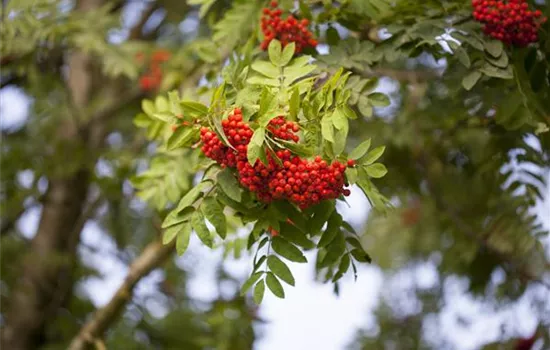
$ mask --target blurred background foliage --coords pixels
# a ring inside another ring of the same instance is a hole
[[[444,286],[454,282],[464,285],[464,293],[496,310],[527,299],[537,311],[539,349],[550,346],[549,218],[548,187],[550,156],[550,56],[549,23],[544,26],[538,46],[522,50],[506,50],[481,35],[480,26],[470,18],[470,1],[305,0],[298,2],[300,16],[313,18],[320,43],[318,61],[328,72],[341,65],[368,81],[379,78],[381,89],[391,94],[392,104],[385,108],[373,107],[358,94],[356,108],[362,115],[349,130],[357,141],[372,136],[374,144],[387,145],[383,160],[390,172],[377,185],[396,207],[386,215],[371,212],[365,222],[355,227],[362,230],[362,241],[392,292],[380,296],[375,326],[358,332],[350,347],[368,349],[451,349],[458,345],[429,330],[446,304],[453,303]],[[16,91],[30,99],[24,120],[10,123],[7,117],[22,105],[2,97],[1,194],[1,297],[2,342],[6,349],[64,349],[95,309],[84,282],[102,273],[90,254],[108,255],[128,267],[159,234],[161,218],[138,198],[128,179],[146,168],[149,161],[161,162],[166,172],[145,178],[140,190],[162,185],[167,197],[151,199],[160,208],[192,186],[195,173],[194,161],[184,154],[164,154],[151,158],[156,145],[131,122],[140,111],[140,99],[157,93],[139,90],[138,78],[148,69],[135,58],[139,52],[149,54],[160,48],[171,50],[171,59],[163,64],[163,78],[159,92],[179,88],[184,96],[198,98],[214,86],[229,55],[257,42],[259,13],[266,2],[254,0],[61,1],[39,0],[3,1],[1,34],[2,92]],[[216,279],[225,292],[209,304],[188,297],[188,273],[198,268],[184,268],[170,257],[159,264],[163,279],[145,298],[128,298],[121,318],[91,344],[114,349],[250,349],[259,335],[254,326],[262,322],[252,301],[237,294],[240,283],[220,265]],[[426,264],[435,268],[438,281],[428,288],[416,285],[392,289],[392,282]],[[82,231],[92,224],[100,238],[115,243],[109,251],[83,240]],[[517,334],[504,330],[500,339],[486,349],[514,349]],[[41,213],[36,234],[21,233],[30,212]],[[160,301],[168,311],[161,318],[149,304],[150,299]],[[549,1],[530,1],[550,17]],[[409,311],[401,305],[411,300],[418,306]],[[281,1],[283,8],[291,9],[294,1]],[[245,244],[231,244],[237,255]]]

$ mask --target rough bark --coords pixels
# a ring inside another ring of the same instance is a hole
[[[103,334],[118,318],[124,309],[127,303],[131,300],[134,287],[139,281],[167,259],[174,252],[174,244],[164,245],[160,242],[156,241],[151,243],[145,248],[141,254],[131,265],[127,276],[122,284],[109,302],[102,308],[97,310],[86,324],[81,329],[78,335],[72,341],[68,350],[84,350],[101,341]]]
[[[2,348],[16,350],[34,349],[43,342],[44,325],[51,315],[51,311],[56,309],[51,306],[64,291],[59,289],[60,274],[70,268],[69,264],[73,259],[75,244],[70,244],[74,240],[68,235],[80,233],[73,232],[85,202],[89,174],[85,171],[80,171],[70,177],[62,179],[51,179],[44,203],[43,209],[37,233],[31,243],[29,252],[24,259],[21,277],[11,297],[5,326],[2,336]]]
[[[75,255],[82,225],[82,214],[86,201],[91,172],[83,164],[80,169],[68,174],[49,179],[49,185],[43,201],[43,207],[37,231],[23,260],[21,275],[12,292],[1,337],[2,349],[18,350],[35,349],[43,343],[45,326],[72,290],[71,272],[75,263]],[[89,100],[92,77],[90,71],[90,59],[84,54],[76,52],[68,59],[69,73],[67,83],[77,112],[83,111]],[[99,141],[102,127],[96,124],[83,131],[78,129],[73,120],[59,127],[58,135],[71,142],[92,146]],[[81,0],[77,6],[77,10],[84,11],[98,7],[102,0]],[[80,119],[83,115],[75,115],[75,119]]]

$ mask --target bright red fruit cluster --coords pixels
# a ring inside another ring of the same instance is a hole
[[[254,166],[249,163],[247,157],[248,144],[253,134],[252,130],[247,123],[243,121],[242,113],[239,108],[235,108],[232,114],[226,119],[222,121],[223,130],[229,142],[233,147],[226,146],[210,128],[205,127],[201,129],[202,150],[205,155],[225,167],[237,168],[240,182],[243,186],[256,194],[259,200],[268,203],[274,200],[287,200],[297,204],[303,209],[327,199],[334,199],[342,195],[348,196],[351,192],[344,188],[346,167],[356,165],[352,159],[346,165],[336,161],[330,165],[319,156],[312,161],[294,155],[287,149],[279,149],[267,154],[268,166],[258,160]],[[269,123],[267,130],[276,138],[297,142],[299,138],[295,133],[299,130],[299,126],[295,123],[287,121],[280,115]]]
[[[472,0],[472,4],[474,8],[473,16],[478,21],[485,24],[484,29],[484,33],[507,44],[519,47],[524,47],[538,40],[538,32],[541,25],[547,20],[542,15],[541,10],[531,11],[525,0],[511,0],[505,1],[501,0],[497,1],[493,0]]]
[[[164,50],[156,50],[151,57],[151,62],[150,62],[148,71],[140,77],[139,81],[140,87],[142,91],[149,91],[157,89],[160,85],[162,81],[162,75],[161,64],[169,60],[171,56],[171,52]],[[145,59],[144,53],[139,53],[136,55],[136,59],[139,63],[143,63]]]
[[[292,42],[295,42],[295,52],[298,53],[302,52],[304,48],[317,46],[317,41],[312,37],[312,33],[308,29],[309,21],[306,19],[298,20],[291,15],[284,19],[281,18],[282,10],[278,8],[278,5],[277,1],[272,1],[271,4],[272,9],[268,8],[263,8],[263,15],[261,19],[261,28],[265,38],[261,44],[261,49],[266,50],[273,39],[276,39],[280,41],[283,47]]]

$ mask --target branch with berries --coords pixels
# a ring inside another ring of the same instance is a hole
[[[371,149],[371,140],[366,140],[348,154],[346,148],[350,120],[358,117],[349,105],[352,89],[347,83],[351,73],[340,69],[326,79],[326,73],[314,66],[312,57],[298,54],[294,41],[283,45],[278,39],[271,39],[266,54],[261,52],[248,66],[236,61],[227,66],[224,76],[233,76],[212,91],[209,105],[182,99],[174,92],[143,103],[143,110],[152,123],[136,123],[150,129],[163,129],[159,152],[176,152],[183,149],[193,152],[198,160],[197,167],[202,170],[202,180],[174,204],[163,223],[165,244],[176,241],[176,249],[181,255],[187,249],[192,231],[206,246],[213,247],[231,242],[237,233],[228,231],[228,215],[239,219],[243,226],[253,225],[245,245],[256,252],[251,277],[243,286],[243,293],[254,286],[254,300],[261,302],[266,287],[276,296],[285,297],[281,281],[294,285],[294,277],[284,261],[307,262],[304,251],[317,250],[317,267],[325,271],[326,279],[336,282],[350,269],[356,270],[355,264],[370,261],[351,225],[344,221],[336,206],[336,201],[344,202],[351,192],[351,185],[358,185],[376,209],[384,209],[389,202],[376,190],[373,180],[385,176],[387,169],[377,161],[385,151],[383,146]]]

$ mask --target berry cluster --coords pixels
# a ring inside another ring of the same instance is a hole
[[[298,142],[299,138],[295,133],[299,131],[299,126],[295,123],[290,121],[286,121],[283,116],[279,116],[271,120],[269,125],[267,129],[276,137],[283,140]]]
[[[252,130],[247,123],[243,121],[242,113],[239,108],[235,108],[231,115],[222,122],[223,131],[232,147],[225,145],[214,131],[204,126],[201,130],[202,151],[205,155],[225,167],[237,168],[240,184],[255,193],[259,200],[268,203],[274,200],[288,200],[298,205],[303,209],[327,199],[334,199],[342,195],[348,196],[351,192],[345,188],[345,171],[347,166],[355,166],[355,162],[350,159],[346,165],[336,161],[330,164],[318,156],[312,161],[294,155],[287,149],[279,149],[267,154],[267,165],[258,160],[253,166],[248,162],[247,155],[248,144],[253,134]],[[296,123],[286,121],[284,117],[280,116],[270,121],[267,130],[276,138],[297,142],[299,138],[295,133],[300,129]]]
[[[271,1],[271,8],[264,8],[261,20],[261,28],[265,38],[261,44],[261,49],[266,50],[273,39],[276,39],[280,41],[283,47],[292,42],[295,42],[295,52],[298,53],[302,52],[306,47],[317,47],[317,41],[312,37],[312,33],[308,29],[309,21],[306,19],[298,20],[291,15],[284,19],[281,18],[282,10],[278,8],[278,4],[277,1]]]
[[[472,0],[472,4],[474,9],[473,15],[476,20],[484,24],[484,33],[509,45],[513,45],[519,47],[524,47],[538,40],[538,32],[541,25],[547,20],[542,15],[541,10],[531,11],[525,0]]]
[[[157,50],[152,54],[151,59],[148,70],[145,74],[140,77],[139,81],[140,87],[142,91],[149,91],[157,89],[160,85],[162,81],[162,75],[161,64],[169,60],[171,55],[171,53],[165,50]],[[145,57],[143,53],[138,53],[136,56],[136,60],[140,63],[144,63]]]

